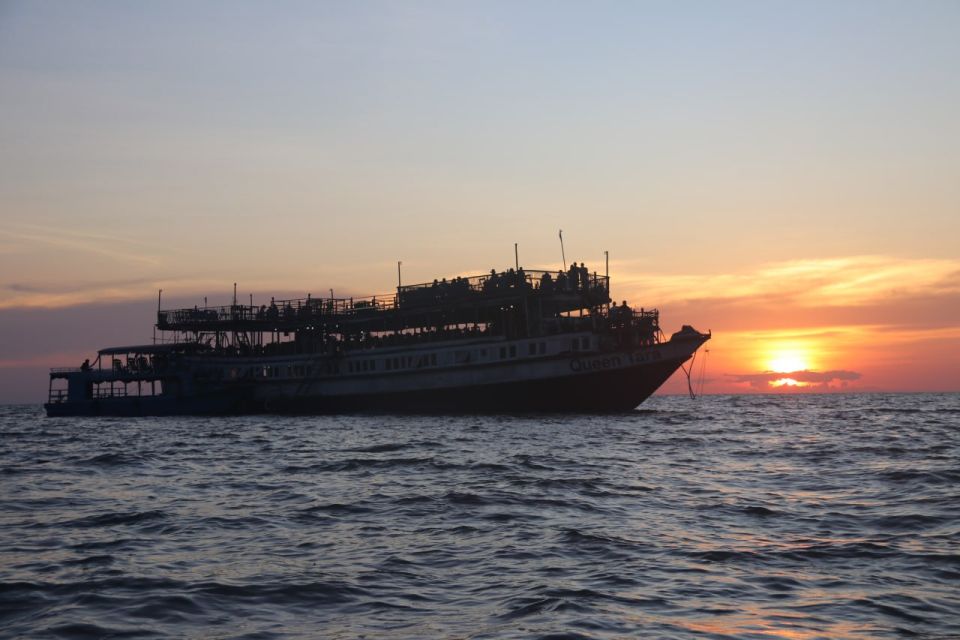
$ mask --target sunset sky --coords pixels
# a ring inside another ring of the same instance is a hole
[[[171,306],[229,302],[234,281],[245,296],[388,293],[395,285],[398,259],[407,283],[512,266],[515,241],[526,268],[560,268],[559,229],[563,229],[567,256],[602,272],[604,251],[609,251],[614,298],[659,310],[667,334],[687,324],[712,332],[703,385],[707,393],[832,390],[960,391],[960,2],[902,2],[47,2],[0,2],[0,402],[42,402],[49,366],[76,365],[101,346],[149,341],[159,288]],[[677,377],[664,390],[682,391]]]

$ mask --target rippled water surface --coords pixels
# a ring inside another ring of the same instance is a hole
[[[486,638],[567,637],[772,638],[958,637],[960,626],[960,395],[903,395],[653,398],[634,413],[588,416],[401,416],[91,419],[47,419],[37,407],[0,407],[0,635],[7,637]]]

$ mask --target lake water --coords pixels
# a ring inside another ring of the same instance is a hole
[[[40,638],[216,637],[229,638],[796,638],[960,637],[960,394],[655,397],[633,412],[612,415],[243,417],[239,418],[47,419],[38,407],[0,407],[0,636]]]

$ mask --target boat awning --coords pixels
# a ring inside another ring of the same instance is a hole
[[[99,355],[140,354],[152,354],[201,350],[210,348],[207,345],[189,342],[191,343],[179,343],[157,344],[123,346],[106,348],[98,351]]]

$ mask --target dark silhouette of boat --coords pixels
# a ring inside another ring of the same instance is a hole
[[[81,367],[51,369],[48,416],[370,412],[618,411],[634,409],[658,388],[711,337],[686,326],[667,339],[660,330],[658,311],[611,304],[608,277],[589,273],[582,265],[558,272],[511,270],[397,288],[396,294],[366,298],[313,298],[274,300],[269,304],[158,310],[155,344],[105,348]]]

